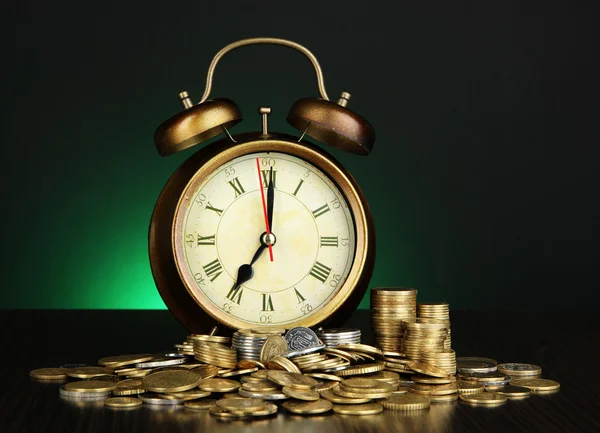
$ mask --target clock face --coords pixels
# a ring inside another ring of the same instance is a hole
[[[356,245],[354,219],[343,194],[327,175],[308,162],[295,156],[277,152],[259,152],[238,157],[221,166],[191,190],[185,192],[189,205],[180,207],[177,212],[184,212],[182,228],[173,235],[180,238],[183,249],[175,258],[180,274],[193,275],[194,284],[188,284],[188,290],[200,305],[219,311],[218,315],[234,318],[249,324],[284,324],[300,320],[318,312],[335,296],[346,280],[353,263]],[[271,230],[276,240],[272,248],[273,262],[267,248],[253,265],[253,278],[239,286],[235,285],[240,266],[249,263],[261,245],[261,237],[266,230],[261,188],[266,196],[271,167],[274,190],[273,220]]]

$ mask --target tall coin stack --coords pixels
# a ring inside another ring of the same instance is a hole
[[[268,337],[272,335],[280,335],[284,333],[284,329],[276,329],[270,330],[266,327],[264,330],[256,329],[257,330],[244,329],[240,329],[233,334],[232,342],[232,346],[237,352],[238,360],[249,360],[260,361],[260,354],[263,346]]]
[[[446,349],[444,345],[448,335],[448,325],[437,323],[423,323],[419,317],[416,322],[404,322],[404,327],[405,331],[402,342],[402,352],[408,359],[439,368],[449,375],[455,374],[456,370],[456,357],[455,352],[451,349]]]
[[[322,342],[328,347],[335,347],[340,344],[356,344],[361,342],[361,330],[356,328],[338,328],[324,329],[320,328],[317,332],[317,335]]]
[[[401,345],[404,329],[402,325],[403,321],[412,322],[416,321],[416,302],[417,290],[410,288],[372,288],[371,293],[372,325],[372,329],[376,345],[385,352],[401,352]]]
[[[439,323],[447,325],[448,329],[448,336],[444,343],[444,349],[451,349],[451,334],[449,310],[449,305],[446,303],[419,303],[417,306],[417,317],[424,323]]]

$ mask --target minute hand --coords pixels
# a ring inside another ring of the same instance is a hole
[[[268,221],[271,232],[273,231],[273,219],[274,197],[274,190],[273,173],[273,169],[274,168],[270,167],[269,184],[267,190],[267,205]]]

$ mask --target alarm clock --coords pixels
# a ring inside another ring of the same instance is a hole
[[[346,108],[351,95],[344,91],[336,102],[331,101],[326,92],[321,67],[313,54],[303,46],[288,40],[272,38],[250,38],[232,43],[218,52],[209,66],[204,94],[198,103],[193,103],[187,91],[178,95],[184,109],[160,125],[155,132],[154,141],[160,155],[166,156],[204,142],[220,134],[225,135],[194,153],[170,177],[159,196],[152,215],[149,231],[149,253],[152,272],[158,290],[167,307],[191,333],[204,333],[215,325],[234,329],[272,327],[283,328],[340,325],[362,300],[373,271],[375,256],[375,232],[371,213],[363,192],[349,172],[327,152],[307,141],[306,137],[358,155],[369,155],[375,140],[374,130],[367,120]],[[293,104],[287,117],[288,122],[301,133],[299,137],[268,131],[269,107],[259,107],[256,122],[262,127],[256,132],[232,135],[230,129],[243,120],[240,110],[230,99],[209,99],[214,71],[220,59],[231,50],[254,44],[274,44],[294,49],[305,55],[314,66],[320,98],[303,98]]]

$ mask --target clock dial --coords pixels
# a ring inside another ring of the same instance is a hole
[[[181,257],[176,257],[177,265],[194,276],[196,283],[189,288],[190,292],[202,306],[209,302],[226,314],[250,324],[282,324],[294,322],[317,312],[340,290],[350,272],[355,254],[355,229],[353,217],[343,194],[327,175],[303,159],[283,153],[273,152],[261,152],[238,157],[223,165],[206,178],[192,191],[185,191],[191,204],[184,209],[183,232],[173,234],[182,238],[184,247]],[[276,240],[272,248],[273,262],[266,251],[252,266],[255,273],[251,279],[240,286],[235,285],[240,266],[250,263],[261,243],[260,238],[266,230],[260,187],[265,193],[269,183],[271,166],[273,170],[274,195],[273,218],[271,230]],[[260,172],[255,163],[258,157]]]

